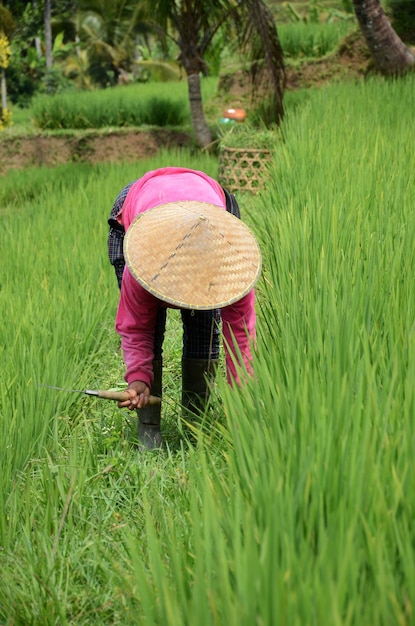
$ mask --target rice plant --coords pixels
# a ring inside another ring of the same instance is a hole
[[[288,59],[311,58],[318,58],[336,50],[340,42],[351,30],[355,26],[350,21],[345,20],[328,23],[310,22],[292,22],[278,25],[278,32],[284,54]]]
[[[50,130],[67,129],[89,129],[93,128],[154,125],[161,127],[172,126],[181,126],[190,122],[190,116],[186,80],[166,83],[143,83],[108,89],[82,92],[70,91],[52,96],[40,95],[33,100],[33,120],[39,128]],[[217,79],[207,79],[202,82],[202,95],[207,100],[216,88]]]
[[[168,449],[163,453],[139,455],[127,437],[129,417],[109,403],[37,387],[38,382],[80,388],[90,385],[118,385],[124,372],[113,322],[117,301],[115,279],[105,257],[106,216],[121,186],[155,166],[158,162],[92,168],[85,177],[75,164],[65,170],[36,172],[42,192],[14,196],[10,187],[0,220],[4,266],[1,276],[0,509],[0,622],[7,624],[222,624],[359,625],[412,623],[415,585],[412,483],[415,478],[414,318],[414,159],[411,142],[414,78],[390,82],[370,81],[313,91],[305,105],[288,116],[276,145],[270,180],[258,196],[239,196],[243,217],[257,235],[263,254],[263,272],[257,288],[258,331],[254,379],[240,389],[230,389],[219,376],[210,413],[195,446],[177,436],[181,410],[175,401],[179,388],[180,329],[173,320],[165,348],[169,367],[165,385],[164,424]],[[215,159],[178,153],[161,155],[158,164],[187,164],[217,175]]]

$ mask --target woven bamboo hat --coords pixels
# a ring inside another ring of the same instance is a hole
[[[261,266],[261,254],[255,238],[247,226],[234,216],[222,208],[204,202],[186,201],[165,204],[146,211],[138,216],[128,228],[124,242],[124,253],[129,270],[136,280],[148,291],[160,299],[177,307],[200,310],[222,308],[240,299],[250,291],[259,277]]]

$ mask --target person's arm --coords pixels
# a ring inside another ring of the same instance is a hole
[[[233,304],[222,309],[222,328],[226,362],[227,380],[231,385],[234,381],[240,385],[239,368],[243,367],[249,375],[253,375],[252,362],[252,347],[255,341],[256,333],[255,294],[252,289],[248,294],[238,301]]]
[[[153,381],[153,373],[152,362],[154,358],[154,337],[159,301],[140,286],[138,282],[133,278],[129,271],[124,271],[119,303],[115,322],[116,330],[121,337],[121,342],[126,368],[125,379],[129,385],[134,381],[142,381],[150,388]]]

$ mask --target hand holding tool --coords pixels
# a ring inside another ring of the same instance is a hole
[[[76,390],[63,388],[54,386],[44,385],[38,385],[47,388],[68,392],[75,393],[80,393],[97,397],[103,399],[118,401],[120,402],[128,400],[130,397],[127,391],[96,390],[92,390],[88,389],[84,390]],[[161,399],[160,397],[149,395],[149,404],[152,405],[161,404]]]

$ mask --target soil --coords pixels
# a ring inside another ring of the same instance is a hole
[[[286,91],[304,88],[320,87],[336,81],[363,79],[371,69],[371,60],[369,51],[363,38],[357,31],[345,38],[338,52],[319,59],[292,64],[288,62],[286,66]],[[245,73],[238,72],[233,74],[222,77],[219,86],[219,92],[227,99],[226,107],[231,99],[235,107],[247,105],[250,99],[249,90],[249,76]]]
[[[353,33],[345,39],[337,52],[333,55],[308,63],[304,63],[297,67],[288,68],[287,75],[287,89],[306,88],[322,86],[331,82],[343,80],[352,80],[364,78],[371,70],[371,60],[370,53],[362,36],[358,33]]]
[[[135,129],[101,133],[97,132],[88,132],[71,135],[52,135],[45,133],[40,133],[35,135],[0,138],[0,175],[4,174],[11,169],[20,169],[33,166],[55,166],[70,162],[131,162],[154,155],[162,148],[179,147],[188,145],[192,142],[190,134],[161,129],[148,131],[142,131]]]
[[[102,162],[121,161],[128,162],[152,156],[162,148],[179,147],[193,144],[191,134],[162,129],[148,131],[135,129],[122,129],[112,132],[88,132],[60,135],[44,133],[27,136],[16,136],[0,137],[0,176],[12,169],[20,169],[32,166],[54,166],[72,161],[97,163]],[[326,58],[299,64],[295,66],[287,64],[286,73],[286,90],[317,87],[334,81],[363,78],[370,67],[370,56],[364,40],[357,33],[346,39],[337,53]],[[250,89],[249,80],[245,74],[237,73],[222,78],[219,85],[220,101],[219,112],[221,106],[248,106]]]

